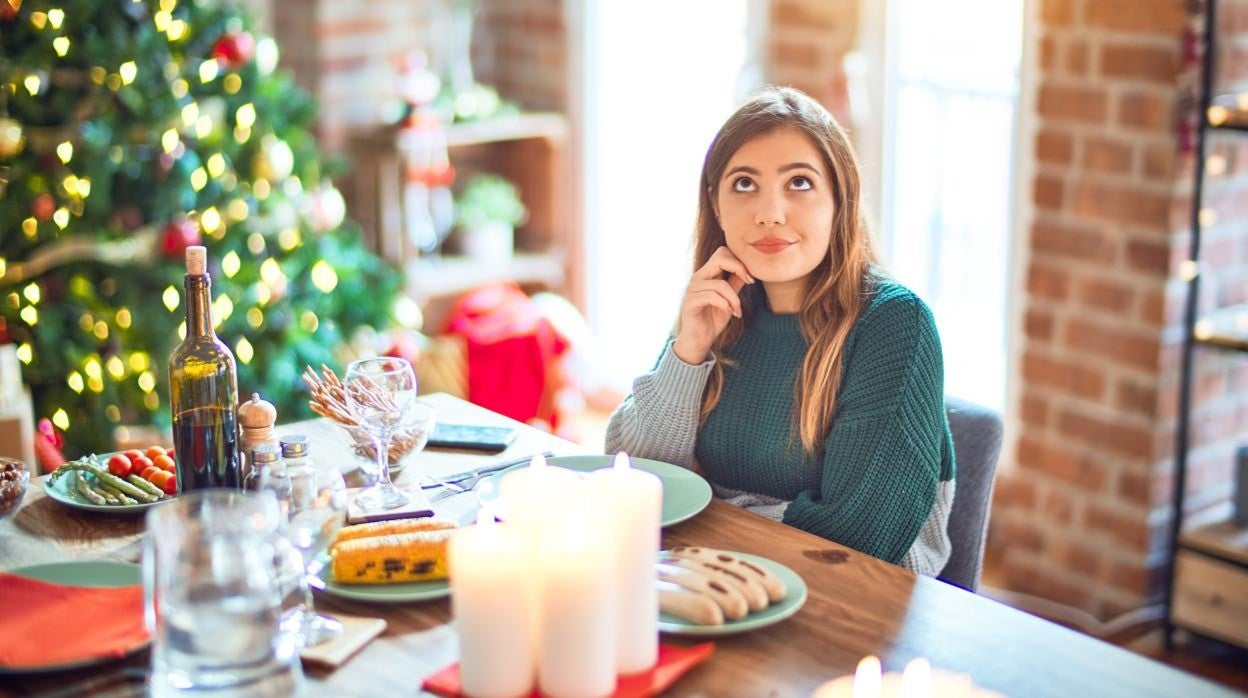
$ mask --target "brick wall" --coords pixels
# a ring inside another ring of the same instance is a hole
[[[764,78],[768,83],[795,87],[814,97],[827,107],[842,124],[850,124],[846,78],[843,63],[844,56],[854,49],[857,40],[859,0],[772,0],[769,4],[769,22],[766,33]]]
[[[1021,429],[1012,465],[1000,479],[994,509],[993,546],[1001,551],[1008,585],[1107,617],[1158,599],[1164,581],[1183,294],[1179,265],[1187,257],[1191,156],[1184,124],[1190,107],[1184,87],[1195,77],[1184,55],[1187,2],[1174,0],[1042,0],[1034,178],[1031,191],[1035,213],[1028,231],[1019,406]],[[1223,507],[1228,493],[1230,453],[1248,421],[1248,404],[1232,392],[1248,385],[1245,368],[1208,352],[1198,355],[1196,454],[1191,482],[1193,508]],[[1209,234],[1204,256],[1210,262],[1205,303],[1245,300],[1241,268],[1247,258],[1242,223]],[[1235,14],[1244,12],[1245,0],[1229,0]]]

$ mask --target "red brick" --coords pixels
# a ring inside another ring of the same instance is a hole
[[[1067,26],[1072,23],[1074,15],[1073,0],[1042,0],[1041,7],[1041,17],[1043,24],[1051,26]]]
[[[1152,418],[1156,416],[1158,395],[1155,387],[1144,385],[1131,380],[1118,380],[1115,395],[1115,404],[1124,411]]]
[[[1095,321],[1079,317],[1070,317],[1065,324],[1064,340],[1068,347],[1112,360],[1116,362],[1151,372],[1158,368],[1160,357],[1160,344],[1158,338],[1153,335],[1116,327],[1109,323]]]
[[[1080,76],[1084,75],[1088,71],[1089,53],[1087,41],[1071,39],[1067,47],[1066,54],[1066,66],[1070,73]]]
[[[1163,35],[1177,40],[1181,35],[1186,19],[1184,12],[1185,3],[1175,0],[1094,0],[1085,4],[1087,23],[1093,26],[1139,33]]]
[[[1017,455],[1019,467],[1025,470],[1035,471],[1090,492],[1100,492],[1107,478],[1105,467],[1095,456],[1082,449],[1074,452],[1050,442],[1044,442],[1024,434],[1018,441]]]
[[[1010,520],[1006,520],[1002,522],[1000,530],[1003,537],[1011,548],[1015,548],[1037,552],[1043,549],[1044,543],[1042,532],[1032,525]]]
[[[1101,90],[1084,87],[1063,86],[1046,83],[1040,87],[1038,107],[1041,116],[1097,124],[1104,124],[1108,111],[1106,94]]]
[[[1175,145],[1171,143],[1148,145],[1143,152],[1143,173],[1149,180],[1171,181],[1175,174]]]
[[[779,41],[772,44],[772,59],[774,63],[792,68],[811,69],[818,67],[820,63],[819,52],[817,46],[807,43],[800,43],[789,41]]]
[[[1054,320],[1052,314],[1044,311],[1032,308],[1026,311],[1025,316],[1025,331],[1027,336],[1032,339],[1041,340],[1047,340],[1051,338],[1053,334]]]
[[[1050,520],[1064,527],[1068,527],[1073,518],[1074,506],[1070,494],[1059,489],[1052,489],[1045,495],[1043,510],[1045,516]]]
[[[320,22],[315,25],[315,37],[320,38],[338,38],[355,36],[384,34],[388,27],[388,22],[383,18],[356,17],[351,19],[340,19]]]
[[[1107,138],[1090,137],[1085,140],[1083,154],[1083,166],[1090,171],[1112,174],[1129,174],[1132,168],[1132,150],[1129,144]]]
[[[1075,585],[1060,579],[1043,566],[1033,567],[1027,571],[1010,569],[1007,559],[1006,575],[1010,587],[1020,592],[1048,599],[1077,608],[1086,609],[1092,602],[1091,585]]]
[[[1166,275],[1170,267],[1170,259],[1171,249],[1167,244],[1163,243],[1134,240],[1127,244],[1126,253],[1127,259],[1131,267],[1141,271],[1160,276]]]
[[[1106,451],[1123,457],[1143,459],[1154,457],[1153,433],[1148,429],[1136,426],[1107,421],[1069,408],[1059,411],[1058,428],[1064,436],[1085,443],[1100,451]]]
[[[827,30],[834,29],[836,24],[836,17],[835,12],[819,10],[824,9],[833,9],[831,3],[798,2],[791,0],[778,0],[772,3],[771,15],[774,26],[781,27],[815,28]]]
[[[1167,194],[1139,187],[1106,184],[1092,179],[1085,179],[1074,184],[1072,191],[1072,210],[1081,215],[1096,219],[1119,223],[1131,223],[1151,230],[1162,231],[1168,229],[1169,198]]]
[[[1112,586],[1132,594],[1142,596],[1161,588],[1165,582],[1166,576],[1164,566],[1147,567],[1139,563],[1114,562],[1106,568],[1106,581]]]
[[[1033,182],[1033,201],[1038,207],[1043,209],[1060,210],[1062,206],[1063,194],[1063,181],[1059,178],[1037,175]]]
[[[1049,408],[1047,400],[1041,395],[1025,392],[1021,401],[1021,420],[1025,426],[1043,427],[1047,425]]]
[[[1093,579],[1097,578],[1101,572],[1103,557],[1096,548],[1080,542],[1076,541],[1063,541],[1058,545],[1054,545],[1052,549],[1054,560],[1064,568],[1074,571]]]
[[[1102,533],[1122,544],[1132,551],[1146,552],[1150,544],[1150,531],[1144,510],[1127,514],[1108,508],[1093,501],[1084,508],[1084,523],[1090,531]]]
[[[1102,263],[1111,263],[1116,257],[1115,245],[1102,229],[1073,225],[1045,220],[1037,220],[1032,227],[1032,247],[1034,251],[1071,259]]]
[[[1034,481],[1020,477],[1000,477],[994,487],[993,494],[992,511],[999,512],[1007,510],[1030,511],[1036,507],[1036,487]]]
[[[1135,291],[1130,287],[1116,282],[1110,279],[1094,277],[1076,284],[1076,295],[1082,303],[1090,307],[1107,311],[1117,314],[1125,313],[1132,303],[1135,297]]]
[[[1152,290],[1144,293],[1142,299],[1139,316],[1141,320],[1152,325],[1161,326],[1166,324],[1166,299],[1163,291]]]
[[[1068,395],[1096,400],[1100,399],[1105,391],[1105,376],[1103,372],[1078,363],[1069,362],[1044,357],[1032,351],[1025,351],[1022,363],[1022,375],[1025,381],[1054,388]]]
[[[1027,279],[1027,289],[1030,294],[1040,297],[1056,300],[1066,300],[1069,290],[1069,277],[1065,272],[1048,266],[1032,263],[1029,268]]]
[[[1153,94],[1137,93],[1127,93],[1120,96],[1118,108],[1118,123],[1131,127],[1136,127],[1157,132],[1168,132],[1171,127],[1173,109],[1172,102],[1168,99]]]
[[[1053,69],[1056,59],[1056,50],[1055,41],[1052,36],[1044,36],[1040,42],[1040,62],[1042,70],[1049,71]]]
[[[1172,84],[1177,76],[1178,66],[1177,41],[1175,47],[1163,47],[1125,43],[1110,43],[1103,46],[1101,51],[1100,68],[1102,74],[1107,77],[1127,79],[1166,84]]]
[[[1043,128],[1036,138],[1036,156],[1038,161],[1048,163],[1064,165],[1071,164],[1073,157],[1073,140],[1069,133]]]
[[[1118,478],[1117,487],[1117,494],[1128,502],[1141,507],[1151,507],[1152,495],[1151,488],[1152,480],[1148,475],[1128,470],[1121,473]]]

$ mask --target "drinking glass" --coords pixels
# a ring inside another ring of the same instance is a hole
[[[344,390],[348,407],[357,422],[372,438],[378,465],[378,478],[376,483],[358,495],[355,501],[364,510],[392,509],[405,505],[411,498],[392,484],[389,468],[389,452],[391,439],[395,433],[409,427],[415,416],[417,401],[417,385],[414,371],[407,360],[391,357],[375,357],[352,362],[348,367],[344,381]]]
[[[303,557],[306,578],[304,603],[298,617],[297,633],[303,646],[314,646],[334,638],[342,632],[342,624],[332,617],[318,614],[315,610],[312,591],[316,574],[324,564],[317,557],[324,552],[344,521],[347,506],[344,480],[336,465],[306,458],[288,463],[285,472],[291,483],[291,496],[286,536]]]
[[[278,534],[281,517],[277,502],[271,494],[218,490],[188,491],[169,503],[148,511],[142,558],[145,598],[145,617],[152,634],[152,693],[156,696],[283,696],[301,693],[305,685],[294,636],[280,629],[283,590],[279,562],[290,545]]]

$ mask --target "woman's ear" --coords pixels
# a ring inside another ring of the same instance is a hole
[[[712,187],[708,186],[706,190],[711,209],[716,223],[718,225],[722,228],[720,221],[720,215],[718,209],[717,200]]]

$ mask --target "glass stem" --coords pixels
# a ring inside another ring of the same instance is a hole
[[[374,446],[377,452],[378,468],[378,475],[377,488],[383,492],[389,492],[394,489],[391,480],[389,469],[389,453],[388,453],[391,437],[390,433],[386,433],[373,437]]]

